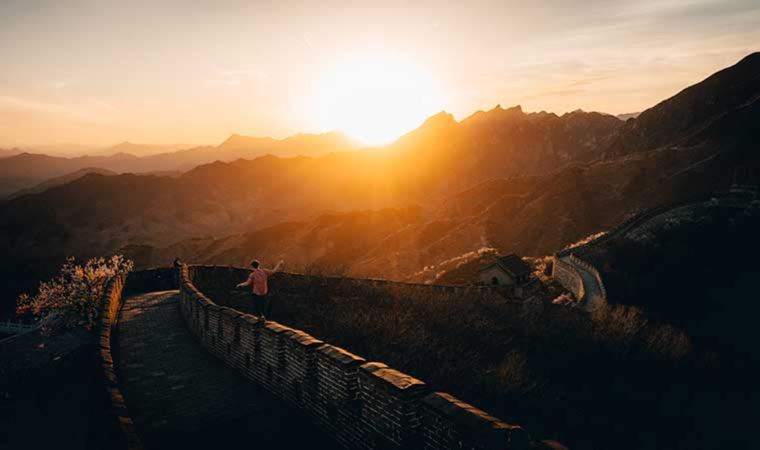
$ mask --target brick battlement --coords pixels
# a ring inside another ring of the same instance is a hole
[[[400,282],[380,279],[366,279],[342,277],[327,277],[283,272],[272,275],[277,292],[284,295],[309,295],[319,291],[325,291],[332,295],[339,296],[353,296],[383,290],[406,294],[411,296],[418,295],[498,295],[492,287],[485,286],[437,285]],[[188,268],[190,276],[195,286],[207,293],[218,293],[227,292],[240,282],[245,281],[251,271],[247,268],[226,266],[202,265],[193,265]]]
[[[249,272],[245,269],[229,267],[184,265],[179,269],[180,305],[186,324],[204,347],[227,364],[303,413],[344,447],[362,449],[490,449],[521,449],[530,447],[530,437],[522,427],[508,424],[446,393],[434,392],[422,381],[377,362],[370,362],[341,348],[333,346],[303,332],[272,321],[267,321],[215,303],[197,288],[195,282],[207,292],[227,290],[235,282],[243,281]],[[315,287],[316,277],[279,274],[289,277],[288,289],[306,289]],[[406,289],[438,289],[443,292],[472,289],[464,287],[434,287],[391,282]],[[351,279],[335,279],[321,281],[332,289],[341,289],[341,284],[356,284]],[[378,280],[358,280],[363,284],[390,285]]]

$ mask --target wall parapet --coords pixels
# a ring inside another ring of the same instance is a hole
[[[584,260],[579,258],[573,254],[568,257],[573,263],[583,268],[594,276],[601,291],[602,296],[606,301],[607,297],[606,289],[602,280],[600,272],[596,268],[595,266]]]
[[[97,361],[100,368],[101,378],[108,398],[107,402],[111,415],[116,422],[117,429],[107,441],[111,448],[122,448],[128,450],[140,450],[144,447],[136,431],[133,420],[128,410],[122,393],[120,389],[112,351],[113,337],[114,332],[122,305],[122,295],[124,291],[125,283],[128,277],[124,275],[117,275],[108,280],[103,295],[99,320],[97,325],[98,339]]]
[[[578,301],[585,302],[586,296],[584,285],[581,275],[573,265],[566,262],[558,255],[553,258],[552,277],[556,279],[575,296]]]
[[[411,283],[379,279],[371,279],[325,276],[316,276],[303,274],[279,272],[273,275],[274,279],[281,279],[287,282],[279,283],[272,283],[277,286],[276,291],[286,294],[309,295],[321,290],[339,296],[347,293],[353,295],[362,290],[373,289],[384,289],[402,292],[412,295],[420,294],[463,295],[475,294],[480,295],[488,295],[495,292],[495,288],[488,286],[466,285],[442,285]],[[226,291],[239,282],[244,281],[250,272],[247,268],[240,267],[209,265],[193,265],[189,267],[189,272],[196,285],[209,292]]]
[[[432,392],[424,382],[378,362],[370,362],[346,350],[324,342],[304,332],[223,306],[218,305],[197,289],[194,283],[196,278],[213,290],[229,286],[229,281],[213,281],[215,274],[240,280],[247,271],[240,268],[192,266],[183,265],[179,267],[180,307],[186,324],[202,345],[214,355],[290,405],[304,413],[344,448],[369,449],[417,449],[440,450],[455,448],[470,449],[527,449],[531,443],[528,433],[520,426],[508,424],[446,393]]]

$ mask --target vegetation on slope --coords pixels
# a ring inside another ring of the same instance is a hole
[[[430,383],[434,388],[448,391],[502,418],[520,424],[543,438],[555,438],[573,448],[595,449],[690,448],[719,448],[729,439],[741,439],[747,436],[726,437],[714,431],[728,425],[725,410],[748,400],[729,392],[716,397],[712,381],[721,373],[710,352],[692,347],[692,339],[674,327],[652,322],[634,308],[617,307],[590,317],[569,307],[547,307],[536,321],[523,314],[520,306],[478,296],[408,296],[398,291],[377,289],[373,295],[358,291],[356,296],[333,297],[317,291],[298,298],[275,296],[271,317],[373,360],[381,361]]]

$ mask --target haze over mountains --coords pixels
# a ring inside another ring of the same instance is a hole
[[[122,153],[142,157],[188,149],[195,147],[191,145],[184,145],[180,144],[174,145],[164,145],[138,144],[126,141],[113,146],[90,152],[88,154],[95,155],[110,156]]]
[[[21,196],[0,205],[0,247],[8,256],[3,271],[21,281],[5,291],[8,297],[29,286],[67,255],[87,256],[123,251],[141,266],[165,264],[177,255],[194,262],[242,264],[253,254],[267,261],[283,258],[293,265],[312,265],[356,276],[386,277],[403,280],[433,281],[444,268],[483,248],[526,255],[546,255],[587,235],[610,228],[639,210],[728,187],[737,176],[756,181],[760,161],[756,149],[760,111],[760,54],[756,53],[625,122],[611,115],[577,111],[560,116],[545,112],[525,114],[519,106],[478,112],[459,122],[442,112],[385,148],[363,151],[340,134],[300,135],[281,141],[233,136],[218,147],[203,147],[141,158],[125,155],[62,159],[27,154],[0,160],[0,179],[53,177],[91,166],[117,171],[188,170],[178,177],[91,174],[42,192]],[[320,156],[238,158],[272,152],[274,146],[280,154],[325,154]]]
[[[253,158],[267,154],[275,154],[283,156],[296,155],[321,155],[331,151],[343,151],[357,148],[361,145],[339,132],[332,132],[321,134],[300,134],[285,139],[259,138],[233,135],[218,146],[202,146],[177,150],[177,146],[161,146],[134,144],[126,142],[96,152],[92,155],[73,157],[53,156],[8,150],[0,154],[0,158],[5,154],[5,158],[0,159],[0,198],[20,190],[31,187],[51,178],[67,175],[86,168],[98,168],[120,173],[139,173],[169,171],[186,171],[198,165],[215,161],[231,161],[241,158]]]
[[[4,149],[0,148],[0,159],[16,155],[22,152],[21,150],[15,148],[11,149]]]
[[[48,179],[40,183],[29,188],[19,190],[6,197],[6,200],[30,194],[40,193],[57,186],[63,185],[76,180],[88,174],[98,174],[106,176],[113,175],[117,175],[117,173],[109,170],[92,167],[87,167],[65,175]]]

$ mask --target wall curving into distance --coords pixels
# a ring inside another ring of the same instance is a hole
[[[188,327],[206,349],[251,380],[274,394],[293,407],[299,409],[344,447],[362,449],[524,449],[531,445],[530,436],[522,427],[506,423],[446,393],[433,391],[422,381],[377,362],[370,362],[345,350],[323,342],[301,331],[217,304],[199,290],[195,283],[207,292],[220,291],[229,286],[230,280],[246,279],[247,270],[228,267],[183,266],[179,268],[180,308]]]

